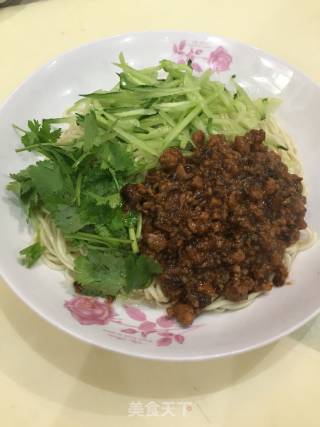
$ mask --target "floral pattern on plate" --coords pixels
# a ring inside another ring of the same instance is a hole
[[[218,72],[222,72],[228,70],[232,61],[232,57],[224,47],[220,46],[212,50],[212,46],[204,42],[198,41],[187,42],[186,40],[183,40],[178,43],[173,43],[173,54],[174,60],[178,63],[186,64],[188,61],[192,61],[192,67],[194,71],[201,72],[209,68],[213,71]]]
[[[148,319],[147,314],[142,309],[132,305],[124,304],[124,311],[128,319],[124,318],[122,319],[115,310],[112,304],[100,298],[85,296],[76,296],[64,303],[65,308],[67,308],[75,320],[76,320],[82,325],[106,325],[113,323],[112,329],[104,328],[109,336],[123,340],[128,340],[137,343],[141,343],[150,342],[159,347],[163,347],[168,346],[174,343],[183,344],[185,340],[185,335],[193,330],[197,329],[202,325],[193,325],[187,328],[183,328],[174,320],[165,315],[161,315],[154,320]],[[119,325],[116,331],[114,329],[115,324]]]

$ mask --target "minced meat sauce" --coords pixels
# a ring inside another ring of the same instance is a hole
[[[220,295],[231,301],[245,300],[251,292],[270,290],[274,286],[283,286],[289,272],[283,262],[285,250],[299,239],[299,230],[305,228],[305,198],[302,194],[302,178],[290,173],[278,154],[269,150],[263,143],[265,136],[264,130],[252,130],[244,136],[239,136],[230,144],[223,135],[210,136],[207,142],[202,131],[195,132],[192,138],[196,147],[191,156],[185,157],[178,148],[168,148],[160,158],[160,167],[149,171],[143,184],[128,185],[123,188],[122,195],[128,207],[142,213],[143,217],[142,238],[140,244],[141,252],[156,259],[162,265],[162,273],[156,278],[164,293],[170,300],[169,315],[175,317],[184,326],[190,325],[197,314]]]

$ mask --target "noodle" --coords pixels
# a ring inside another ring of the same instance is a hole
[[[45,249],[42,259],[47,266],[53,269],[65,271],[67,277],[72,281],[74,274],[74,256],[70,251],[62,234],[56,227],[47,213],[43,211],[43,214],[38,216],[39,239],[42,245]],[[282,161],[286,164],[290,172],[302,176],[302,168],[297,155],[297,151],[291,139],[278,125],[274,119],[268,119],[265,123],[264,128],[268,140],[277,142],[273,144],[268,145],[281,156]],[[303,251],[311,247],[317,241],[316,234],[308,228],[300,233],[300,238],[295,244],[288,248],[285,253],[284,262],[288,269],[299,252]],[[204,308],[205,311],[223,312],[229,310],[236,310],[249,306],[262,292],[249,293],[247,300],[236,302],[228,301],[223,297],[218,297],[209,305]],[[135,292],[135,296],[139,299],[143,299],[154,302],[162,306],[169,303],[168,299],[163,293],[159,284],[154,279],[150,286],[143,290]],[[70,139],[78,136],[76,127],[71,123],[70,129],[66,130],[61,138],[61,143],[67,143]],[[284,149],[279,148],[278,146],[284,147]]]

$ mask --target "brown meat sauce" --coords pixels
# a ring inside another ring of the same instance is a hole
[[[290,173],[278,154],[269,150],[263,143],[266,134],[261,130],[252,130],[244,136],[235,138],[233,143],[228,143],[222,135],[212,135],[206,143],[204,133],[198,131],[192,136],[196,147],[190,157],[184,157],[179,149],[173,148],[167,149],[160,158],[160,167],[149,171],[143,184],[126,185],[121,192],[127,206],[143,214],[143,226],[140,247],[142,252],[154,258],[161,264],[163,271],[157,278],[165,295],[169,298],[171,305],[168,310],[168,314],[175,317],[184,326],[190,325],[196,315],[220,295],[231,301],[245,300],[251,292],[270,290],[274,286],[283,286],[289,272],[283,262],[285,250],[299,239],[299,230],[305,228],[305,198],[302,194],[302,178]]]

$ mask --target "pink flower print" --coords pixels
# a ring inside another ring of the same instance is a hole
[[[71,314],[80,324],[85,325],[105,325],[112,319],[114,315],[113,310],[111,304],[106,302],[102,302],[96,298],[92,297],[80,296],[76,296],[70,300],[65,302],[65,307],[69,310]]]
[[[184,342],[185,338],[185,337],[179,334],[175,334],[174,337],[175,341],[179,343],[180,344],[182,344]]]
[[[131,319],[139,321],[145,321],[146,319],[146,315],[141,310],[136,307],[127,305],[124,305],[125,310],[127,314]]]
[[[169,328],[173,326],[174,325],[174,321],[172,319],[165,315],[163,315],[156,319],[157,324],[161,327],[164,328]]]
[[[179,44],[175,44],[173,45],[173,49],[174,53],[179,54],[177,55],[181,54],[184,54],[184,49],[186,45],[186,40],[181,40]]]
[[[170,337],[163,337],[159,339],[158,339],[156,343],[157,346],[167,346],[171,344],[172,342],[172,338]]]
[[[191,61],[191,65],[193,70],[199,72],[201,72],[202,71],[202,67],[196,62],[195,61],[197,53],[198,50],[194,51],[194,50],[192,47],[189,52],[186,54],[186,58],[185,62]]]
[[[139,330],[141,331],[141,335],[144,337],[146,337],[151,333],[156,332],[156,323],[149,321],[143,321],[139,326]]]
[[[209,67],[214,71],[224,71],[229,69],[232,58],[225,48],[220,46],[214,50],[210,50],[210,46],[203,42],[183,40],[173,45],[173,52],[175,60],[178,64],[187,64],[190,60],[193,71],[201,72]]]
[[[187,64],[189,60],[190,61],[192,62],[192,66],[193,70],[199,72],[203,71],[202,67],[197,60],[197,56],[202,55],[200,54],[204,51],[201,49],[195,49],[192,47],[188,48],[186,42],[186,40],[182,40],[179,44],[174,44],[173,47],[173,51],[176,56],[177,54],[177,63],[180,64]]]
[[[221,46],[211,52],[208,58],[208,63],[211,69],[215,71],[224,71],[228,69],[229,69],[230,63],[232,62],[232,58],[230,54]]]
[[[197,63],[196,62],[192,62],[192,67],[194,71],[201,72],[203,71],[202,67]]]
[[[192,52],[190,52],[183,56],[183,58],[179,58],[177,62],[179,64],[185,64],[189,62],[187,61],[191,61],[191,65],[193,70],[199,72],[203,71],[202,67],[196,62],[194,62],[195,54],[194,56]]]
[[[156,326],[157,325],[153,322],[149,321],[143,321],[139,326],[139,330],[147,332],[148,331],[154,331]]]
[[[192,47],[186,55],[186,61],[190,61],[189,60],[193,61],[195,57],[194,51]]]

